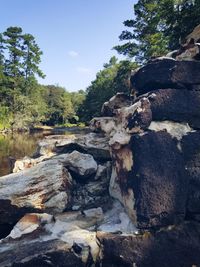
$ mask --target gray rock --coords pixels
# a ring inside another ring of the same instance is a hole
[[[62,161],[65,166],[74,173],[82,177],[87,177],[93,175],[95,175],[97,170],[97,164],[93,157],[92,156],[88,154],[84,154],[77,151],[73,151],[73,152],[66,155],[63,161]]]
[[[47,160],[49,161],[42,162],[35,166],[29,169],[19,172],[20,173],[11,174],[1,177],[0,182],[0,224],[13,224],[26,213],[35,211],[40,212],[48,212],[55,214],[64,210],[70,202],[70,198],[72,186],[72,180],[71,176],[61,163],[56,160]]]

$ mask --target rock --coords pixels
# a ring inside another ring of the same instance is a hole
[[[80,210],[87,209],[95,207],[101,207],[105,211],[109,209],[112,204],[112,199],[110,198],[109,191],[109,183],[111,175],[111,164],[112,163],[108,162],[106,164],[102,165],[98,165],[97,172],[93,180],[90,179],[88,182],[83,183],[79,183],[77,182],[74,186],[72,194],[72,209],[75,210]]]
[[[73,142],[69,144],[66,144],[60,143],[56,145],[56,153],[64,153],[75,150],[79,151],[79,152],[91,154],[94,158],[96,160],[102,162],[107,161],[111,159],[109,150],[109,146],[108,144],[109,138],[102,134],[96,133],[89,133],[87,134],[79,137]]]
[[[152,131],[140,134],[136,134],[132,136],[129,144],[116,150],[112,149],[113,165],[113,169],[110,184],[110,192],[112,196],[120,200],[123,204],[130,217],[137,227],[142,228],[160,227],[176,223],[184,219],[185,213],[188,186],[189,180],[185,171],[185,167],[183,157],[177,145],[177,141],[173,138],[165,131],[160,131],[156,132]]]
[[[194,29],[185,39],[186,39],[186,43],[189,43],[192,38],[196,43],[199,43],[200,41],[200,25],[197,25]]]
[[[150,107],[152,115],[152,120],[157,121],[170,120],[168,121],[181,122],[188,123],[191,127],[196,128],[200,128],[200,112],[199,108],[200,102],[200,92],[196,91],[170,89],[161,90],[153,91],[149,94],[148,94],[147,98],[150,103]]]
[[[16,160],[14,165],[13,172],[14,173],[20,172],[21,171],[32,167],[45,160],[52,158],[54,154],[52,153],[48,153],[48,154],[41,156],[37,158],[35,158],[27,157],[27,156],[22,159]]]
[[[118,110],[118,114],[117,116],[122,118],[118,124],[121,124],[128,133],[140,132],[148,129],[152,121],[157,122],[167,121],[176,122],[182,123],[184,125],[189,124],[189,126],[196,129],[200,129],[200,112],[199,108],[200,102],[200,92],[196,91],[181,90],[173,89],[162,89],[158,90],[155,90],[145,95],[140,96],[134,104],[128,108]],[[129,112],[125,111],[129,109]],[[119,114],[122,113],[122,115]]]
[[[11,174],[1,177],[0,182],[0,224],[11,224],[11,225],[21,218],[26,212],[47,212],[54,214],[61,212],[70,204],[70,192],[72,188],[72,180],[71,176],[61,163],[56,160],[48,160],[37,165],[29,169],[13,174]]]
[[[67,168],[75,174],[76,174],[80,177],[87,177],[93,175],[95,175],[97,170],[97,164],[93,157],[92,156],[88,154],[84,154],[77,151],[72,151],[74,152],[65,155],[61,155],[56,158],[60,160],[61,160]]]
[[[114,130],[115,132],[116,126],[116,119],[112,117],[96,117],[98,118],[93,118],[90,123],[90,129],[95,132],[99,132],[108,134],[112,134]]]
[[[200,45],[199,43],[195,43],[195,41],[192,37],[189,42],[185,44],[180,47],[176,54],[176,60],[190,60],[188,61],[195,60],[200,60]]]
[[[193,90],[200,91],[199,84],[200,86],[200,78],[199,74],[200,68],[200,62],[196,61],[177,61],[173,59],[167,58],[162,59],[154,60],[138,70],[136,74],[131,77],[131,82],[133,87],[137,90],[139,95],[158,89],[165,89],[169,88]]]
[[[127,107],[131,105],[131,101],[129,96],[124,93],[117,93],[116,95],[112,97],[109,101],[104,103],[101,110],[102,116],[108,116],[108,117],[112,116],[116,114],[116,110],[123,107]]]
[[[66,145],[72,143],[77,137],[78,136],[71,134],[73,135],[58,135],[46,136],[45,139],[44,139],[39,142],[38,141],[38,146],[37,150],[35,154],[37,157],[42,156],[47,156],[51,157],[51,156],[55,155],[56,144],[57,145],[61,143]]]
[[[53,216],[46,214],[39,214],[35,213],[25,215],[16,225],[8,237],[0,241],[0,266],[3,267],[15,266],[22,267],[57,266],[59,267],[90,266],[98,261],[100,249],[97,243],[95,232],[90,232],[86,229],[82,229],[79,225],[84,225],[87,229],[91,224],[91,220],[93,223],[96,218],[97,222],[101,216],[100,211],[95,210],[93,211],[86,211],[84,216],[79,213],[75,214],[72,216],[66,216],[66,221],[63,217],[57,218],[53,218]]]
[[[152,233],[146,232],[142,235],[135,236],[114,234],[97,233],[97,237],[102,247],[102,258],[101,267],[131,267],[135,266],[140,267],[176,267],[180,266],[185,267],[196,267],[200,265],[200,225],[197,223],[191,222],[161,230],[154,234]]]
[[[184,136],[181,142],[181,147],[184,155],[186,168],[188,174],[190,179],[187,204],[187,218],[192,219],[194,219],[200,221],[200,132],[196,131]]]

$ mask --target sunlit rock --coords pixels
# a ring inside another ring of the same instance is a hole
[[[17,173],[8,175],[1,177],[0,182],[0,224],[6,223],[10,224],[14,223],[26,213],[35,211],[55,213],[62,212],[67,206],[70,202],[70,198],[72,186],[72,178],[67,169],[63,167],[63,164],[56,160],[47,160],[49,161],[42,162],[31,168]]]

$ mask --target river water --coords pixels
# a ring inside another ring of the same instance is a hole
[[[55,130],[52,132],[49,131],[32,133],[32,134],[28,133],[24,133],[4,134],[6,135],[0,134],[0,176],[2,176],[8,174],[12,172],[12,167],[13,167],[12,163],[15,159],[19,159],[24,157],[25,156],[32,156],[33,154],[36,150],[38,141],[45,137],[45,136],[55,134],[63,134],[67,135],[77,133],[81,133],[81,132],[85,133],[84,130],[80,131],[82,130],[75,128],[77,129],[69,129]]]

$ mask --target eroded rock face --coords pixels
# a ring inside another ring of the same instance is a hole
[[[113,150],[113,157],[114,163],[110,186],[110,192],[112,196],[120,200],[124,205],[129,215],[137,226],[141,228],[158,227],[175,223],[184,220],[187,195],[188,183],[188,177],[185,168],[183,157],[177,145],[177,140],[173,138],[165,131],[150,131],[143,134],[134,134],[131,138],[130,143],[124,147],[122,147],[118,150]]]
[[[173,59],[165,58],[159,60],[159,59],[149,63],[143,67],[138,70],[131,78],[132,85],[137,91],[139,95],[158,89],[174,88],[177,89],[185,89],[199,91],[200,89],[199,84],[200,86],[200,78],[199,74],[200,70],[200,61],[177,61]]]
[[[97,236],[103,249],[102,253],[103,257],[102,263],[102,267],[131,267],[135,266],[140,267],[174,267],[181,266],[185,267],[194,266],[199,266],[200,262],[200,227],[198,223],[187,223],[178,226],[174,226],[159,231],[155,234],[145,233],[142,235],[134,236],[112,235],[98,233]]]
[[[103,104],[101,112],[102,112],[102,116],[108,116],[108,117],[112,116],[116,114],[116,110],[123,107],[127,107],[131,105],[130,97],[128,96],[124,93],[117,93],[116,95],[111,98],[108,102],[106,102]]]
[[[35,211],[44,212],[49,212],[53,214],[63,211],[67,206],[70,202],[71,191],[72,187],[72,178],[67,169],[63,167],[63,164],[56,160],[48,160],[40,163],[36,166],[18,173],[8,175],[1,177],[0,182],[0,224],[5,224],[3,223],[11,224],[15,223],[19,219],[26,213]]]

